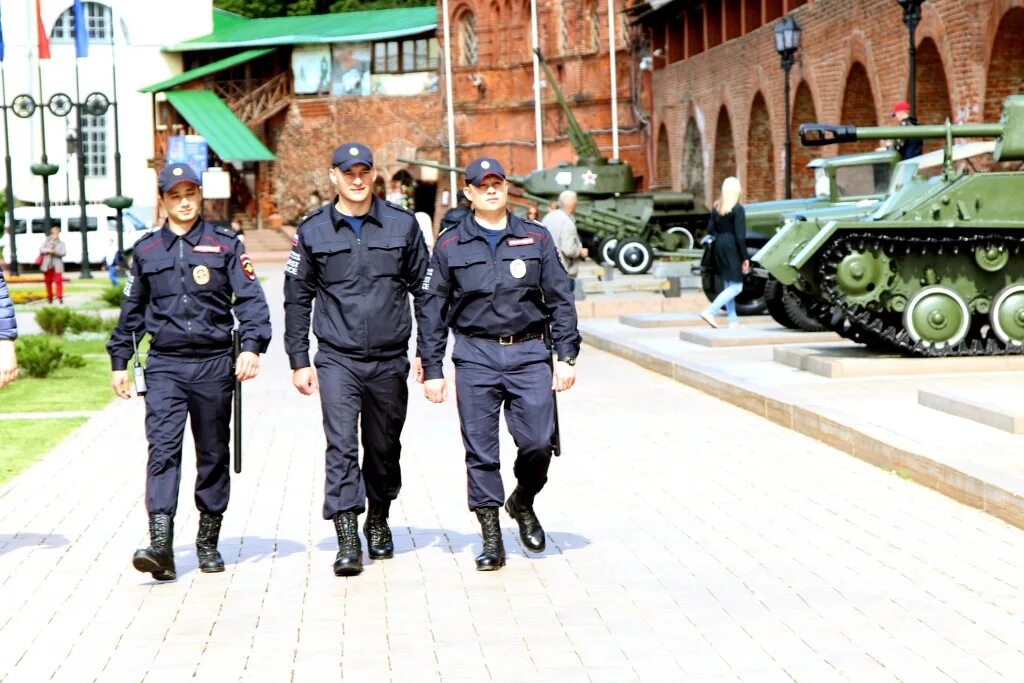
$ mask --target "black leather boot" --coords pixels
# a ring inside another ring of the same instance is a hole
[[[478,571],[490,571],[497,570],[505,565],[506,559],[502,540],[498,507],[482,507],[475,510],[477,517],[481,524],[483,543],[482,553],[476,557],[476,567]]]
[[[367,515],[363,529],[367,542],[368,554],[371,559],[383,559],[392,558],[394,554],[393,538],[387,522],[390,506],[390,500],[384,502],[369,500]]]
[[[150,514],[149,519],[151,542],[150,547],[137,550],[134,554],[132,563],[135,569],[144,573],[150,573],[155,580],[162,581],[176,580],[176,571],[173,550],[173,518],[165,514]]]
[[[525,493],[518,485],[506,502],[504,507],[508,513],[518,524],[521,543],[528,550],[535,553],[543,552],[546,546],[545,533],[533,509],[534,495]]]
[[[361,544],[358,534],[357,512],[338,512],[333,518],[338,539],[339,549],[333,567],[336,576],[356,576],[362,572]]]
[[[224,571],[224,562],[217,548],[223,515],[215,515],[201,511],[196,542],[199,570],[204,573],[216,573]]]

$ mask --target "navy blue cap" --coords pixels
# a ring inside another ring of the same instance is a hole
[[[357,143],[347,143],[338,147],[334,152],[332,158],[332,165],[339,168],[344,172],[356,164],[363,164],[371,168],[374,166],[373,157],[371,150],[363,144]]]
[[[199,186],[203,185],[200,179],[190,165],[178,163],[165,166],[161,171],[158,178],[158,189],[160,193],[166,193],[175,186],[183,182],[191,182]]]
[[[480,184],[486,176],[491,175],[499,176],[504,181],[506,176],[503,168],[497,160],[488,157],[484,157],[473,160],[467,167],[465,173],[467,183],[476,186]]]

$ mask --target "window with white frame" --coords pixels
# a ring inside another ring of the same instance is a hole
[[[96,2],[82,2],[88,29],[88,37],[90,42],[105,43],[111,43],[113,36],[112,12],[109,6]],[[56,19],[49,37],[55,42],[73,42],[75,35],[75,24],[73,7],[69,7]]]
[[[107,137],[107,119],[106,114],[96,116],[82,113],[82,130],[80,136],[80,149],[84,155],[85,177],[103,177],[107,175],[108,142]]]

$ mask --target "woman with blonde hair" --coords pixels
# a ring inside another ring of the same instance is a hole
[[[737,327],[739,323],[735,307],[735,299],[743,290],[743,275],[749,268],[749,263],[745,240],[746,227],[744,210],[739,201],[742,189],[739,180],[735,177],[727,177],[723,183],[720,196],[713,205],[707,228],[709,234],[715,235],[711,245],[716,271],[723,282],[723,289],[707,309],[700,313],[700,317],[713,327],[718,327],[714,317],[724,305],[730,327]]]

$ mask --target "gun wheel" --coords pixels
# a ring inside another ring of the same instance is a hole
[[[597,256],[599,264],[604,265],[615,265],[614,257],[616,249],[618,245],[618,239],[613,237],[609,237],[601,240],[598,245]]]
[[[630,275],[647,273],[653,263],[654,255],[651,246],[641,238],[626,238],[620,242],[615,254],[615,264],[623,274]]]

